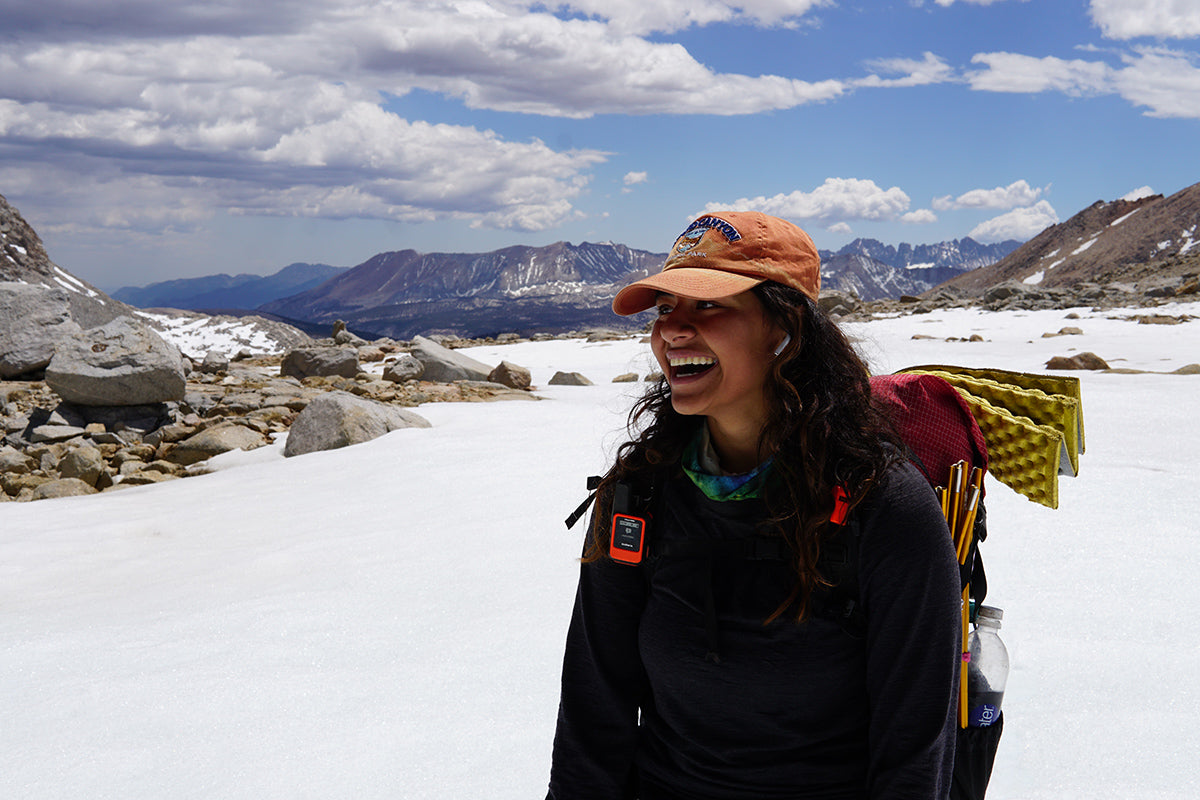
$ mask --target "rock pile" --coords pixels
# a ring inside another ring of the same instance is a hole
[[[0,380],[0,502],[71,496],[165,481],[205,472],[208,458],[237,449],[252,450],[288,432],[285,455],[290,456],[357,443],[403,427],[428,427],[429,423],[408,408],[425,403],[531,399],[528,369],[506,362],[495,368],[484,366],[484,380],[427,380],[421,373],[443,374],[447,364],[461,364],[465,356],[431,341],[410,344],[385,340],[365,342],[357,337],[319,340],[279,356],[230,359],[222,357],[180,359],[179,388],[157,393],[144,393],[127,373],[137,360],[115,354],[138,350],[129,344],[142,334],[122,324],[113,323],[76,336],[88,346],[59,349],[46,368],[46,380]],[[150,342],[143,350],[146,363],[171,359]],[[363,370],[382,359],[383,375]],[[100,370],[95,364],[107,358],[116,365]],[[76,358],[82,362],[77,370],[65,368]],[[59,359],[70,348],[70,358]]]

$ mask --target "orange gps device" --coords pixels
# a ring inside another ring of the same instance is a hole
[[[614,513],[612,517],[612,529],[610,539],[610,556],[617,561],[633,565],[640,564],[643,557],[646,521],[642,518],[626,514]]]

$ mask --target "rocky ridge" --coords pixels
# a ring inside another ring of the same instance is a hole
[[[1115,283],[1132,285],[1139,292],[1175,287],[1200,271],[1200,182],[1167,197],[1156,195],[1133,200],[1098,201],[1061,224],[1051,226],[998,262],[948,280],[937,288],[952,288],[976,296],[1001,283],[1012,281],[1047,290],[1069,289],[1081,283],[1105,285]]]
[[[120,316],[132,314],[135,309],[109,297],[102,291],[66,271],[51,261],[39,236],[4,196],[0,195],[0,282],[11,282],[39,286],[52,290],[64,290],[72,320],[84,329],[104,324]]]

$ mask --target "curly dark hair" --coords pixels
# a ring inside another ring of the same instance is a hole
[[[770,516],[767,524],[787,543],[795,578],[791,593],[765,622],[770,622],[791,610],[795,620],[805,620],[813,591],[826,583],[817,566],[822,542],[834,505],[834,489],[840,485],[847,491],[852,507],[860,502],[902,452],[898,437],[872,399],[867,367],[838,325],[805,294],[779,283],[767,282],[752,289],[769,319],[792,336],[790,342],[772,364],[765,383],[769,414],[760,434],[759,452],[774,454],[773,469],[778,478],[769,482],[764,497]],[[650,386],[629,413],[630,440],[619,447],[615,463],[601,481],[598,497],[608,498],[616,481],[649,484],[652,475],[676,471],[685,447],[692,441],[705,418],[678,414],[672,406],[670,388],[664,377]],[[597,511],[583,560],[594,561],[606,557],[609,537],[608,514]],[[603,500],[597,508],[608,512]]]

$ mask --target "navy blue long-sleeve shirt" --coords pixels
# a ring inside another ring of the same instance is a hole
[[[813,616],[802,624],[786,618],[762,624],[789,593],[793,577],[786,561],[662,559],[651,566],[632,567],[606,560],[583,565],[564,658],[563,681],[548,800],[682,800],[821,799],[933,800],[949,793],[956,723],[961,621],[958,568],[945,520],[926,480],[907,463],[896,466],[855,512],[861,532],[857,582],[867,624],[864,636],[853,637],[834,621]],[[765,513],[760,500],[712,502],[684,478],[669,482],[651,534],[655,541],[759,536]],[[710,658],[704,601],[711,585],[721,650],[719,663]]]

